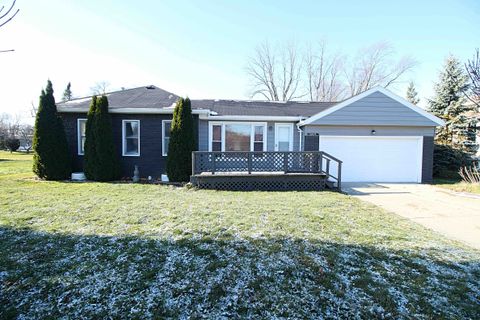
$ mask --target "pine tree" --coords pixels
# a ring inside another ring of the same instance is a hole
[[[34,151],[33,162],[33,171],[40,178],[48,180],[60,180],[67,179],[71,172],[71,161],[65,132],[62,119],[58,116],[53,92],[52,83],[48,79],[46,89],[41,91],[39,105],[36,116],[33,140],[33,147]]]
[[[418,97],[418,93],[416,90],[413,82],[410,82],[408,88],[407,87],[406,99],[413,104],[416,105],[418,104],[420,100]]]
[[[473,110],[473,106],[466,103],[465,93],[468,88],[468,78],[459,60],[452,56],[447,58],[444,69],[440,74],[440,80],[435,86],[435,98],[429,101],[429,111],[441,118],[446,122],[445,126],[438,129],[435,139],[436,143],[450,146],[473,155],[478,148],[475,139],[475,132],[476,121],[473,116],[467,114]]]
[[[69,82],[67,85],[66,89],[64,90],[63,97],[62,96],[63,101],[68,101],[72,99],[71,83]]]
[[[95,144],[95,116],[97,108],[97,97],[93,95],[89,110],[87,114],[87,120],[85,130],[84,158],[84,171],[86,178],[92,180],[96,180],[96,170],[98,161],[97,156]]]
[[[184,99],[180,98],[175,106],[171,128],[167,162],[167,174],[170,181],[183,182],[188,181],[191,174],[191,154],[195,149],[196,141],[195,143],[194,123],[191,108],[191,103],[189,98]]]
[[[111,181],[119,178],[119,164],[113,138],[111,119],[108,109],[108,98],[104,95],[97,98],[95,116],[94,127],[96,159],[96,169],[95,180],[100,181]]]

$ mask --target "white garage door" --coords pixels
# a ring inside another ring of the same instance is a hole
[[[423,137],[382,137],[378,136],[374,137],[368,136],[353,137],[335,136],[320,136],[320,149],[343,161],[342,170],[342,181],[349,182],[421,182],[422,159]]]

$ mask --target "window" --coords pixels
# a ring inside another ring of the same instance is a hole
[[[84,149],[86,133],[86,119],[77,119],[77,139],[78,151],[78,155],[84,155]]]
[[[163,156],[167,156],[168,152],[170,137],[171,123],[173,122],[170,120],[163,120],[162,123],[162,154]]]
[[[122,120],[122,132],[123,136],[122,149],[122,156],[140,156],[140,120]]]
[[[250,151],[251,129],[251,125],[245,124],[226,124],[225,127],[225,151]]]
[[[253,151],[264,151],[264,126],[256,126],[258,125],[254,126],[254,132],[253,147]]]
[[[214,151],[221,151],[222,149],[222,125],[213,125],[212,128],[212,143],[211,150]]]
[[[266,123],[226,122],[224,123],[210,123],[210,140],[209,151],[266,151]]]

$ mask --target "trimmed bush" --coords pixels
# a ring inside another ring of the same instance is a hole
[[[95,116],[97,108],[96,104],[97,100],[97,96],[93,96],[87,116],[85,132],[84,157],[84,172],[87,179],[91,180],[95,180],[96,176],[96,168],[98,163],[95,144],[95,135],[94,131],[95,121]]]
[[[20,146],[20,140],[12,137],[13,138],[7,138],[5,142],[5,144],[7,148],[10,152],[13,152],[18,150]]]
[[[108,111],[108,100],[106,96],[97,97],[93,96],[87,117],[85,146],[84,151],[84,169],[86,177],[91,180],[100,181],[109,181],[116,180],[119,176],[119,164],[115,148],[113,137],[111,121],[110,115]]]
[[[171,127],[170,139],[168,152],[167,165],[167,174],[170,181],[177,182],[188,182],[191,174],[191,154],[195,149],[196,144],[194,130],[194,122],[191,110],[191,104],[189,98],[184,99],[180,98],[177,102],[174,110],[173,119]]]
[[[97,98],[95,115],[94,130],[95,141],[96,161],[96,169],[95,180],[100,181],[110,181],[118,179],[120,170],[118,169],[120,168],[115,148],[112,130],[111,119],[108,109],[108,101],[107,97],[103,95],[103,96]]]
[[[71,159],[62,119],[58,116],[53,93],[53,89],[51,81],[49,79],[45,90],[42,90],[40,98],[38,110],[36,115],[33,142],[34,155],[33,158],[33,171],[38,177],[48,180],[63,180],[69,178],[71,171]]]

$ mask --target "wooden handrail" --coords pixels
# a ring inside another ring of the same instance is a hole
[[[335,157],[323,151],[229,151],[219,152],[217,151],[196,151],[192,153],[192,174],[196,174],[204,172],[209,172],[213,175],[217,172],[241,171],[250,174],[255,171],[283,171],[284,173],[297,172],[324,173],[327,177],[335,180],[339,189],[341,188],[342,161]],[[336,174],[330,173],[332,160],[337,163]],[[325,168],[323,163],[325,160]]]

